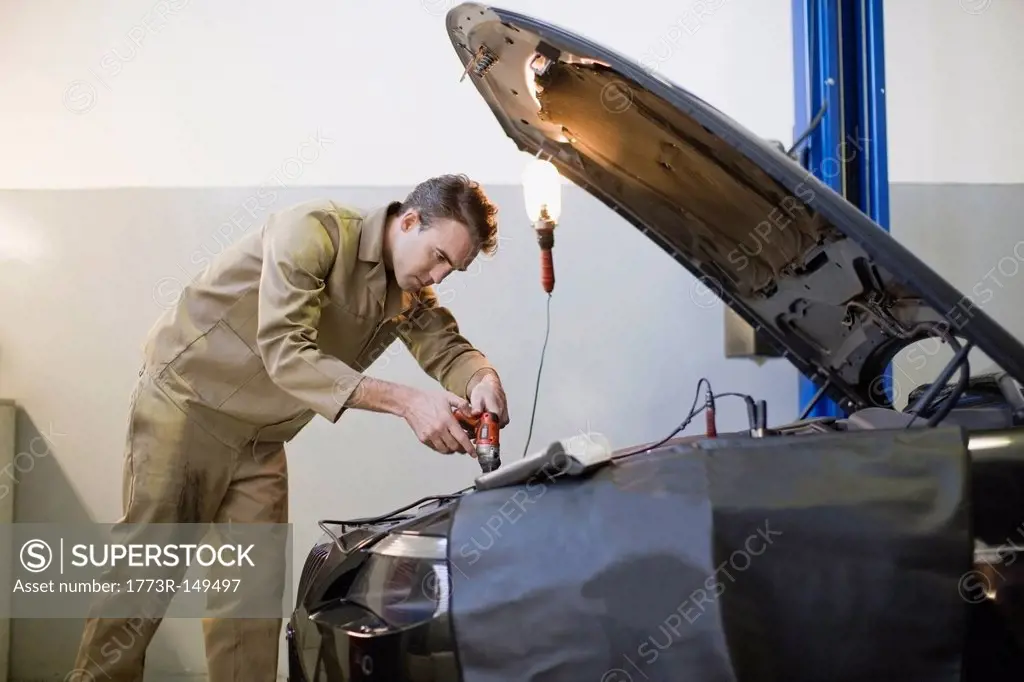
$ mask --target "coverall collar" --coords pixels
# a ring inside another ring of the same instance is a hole
[[[367,277],[367,283],[374,297],[384,308],[386,316],[390,317],[399,312],[402,304],[402,292],[396,281],[387,274],[383,258],[384,237],[389,211],[393,207],[401,206],[400,202],[395,201],[368,212],[362,222],[360,236],[358,256],[361,261],[374,264]]]
[[[361,260],[371,263],[383,263],[383,249],[385,229],[389,210],[393,207],[400,206],[400,202],[395,201],[372,210],[367,213],[362,222],[358,255]]]

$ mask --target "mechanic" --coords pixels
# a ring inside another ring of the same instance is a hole
[[[329,201],[308,201],[271,215],[262,229],[224,251],[159,320],[146,341],[143,366],[131,398],[123,476],[123,524],[288,523],[288,493],[284,445],[317,414],[335,423],[347,408],[387,413],[403,418],[421,442],[441,453],[473,452],[473,444],[452,413],[494,411],[503,427],[509,420],[502,383],[490,362],[461,335],[454,316],[438,303],[432,288],[455,270],[464,270],[480,252],[492,254],[497,246],[497,210],[478,184],[463,175],[445,175],[421,182],[405,199],[366,213]],[[276,681],[281,619],[203,619],[209,681]],[[86,623],[75,666],[82,680],[142,680],[145,651],[161,620],[157,618],[89,618]],[[420,366],[445,389],[427,391],[365,376],[363,372],[395,339],[400,337]]]

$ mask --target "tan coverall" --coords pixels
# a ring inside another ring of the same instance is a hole
[[[284,446],[317,414],[335,423],[366,368],[397,338],[401,338],[422,368],[450,391],[464,397],[472,375],[491,364],[460,334],[455,320],[428,288],[415,295],[404,293],[385,271],[382,252],[388,205],[365,214],[329,201],[310,201],[271,215],[263,227],[226,250],[151,330],[145,346],[145,362],[131,400],[123,478],[123,523],[288,523],[287,473]],[[210,682],[269,682],[276,679],[281,619],[235,619],[203,619]],[[158,618],[141,623],[127,619],[88,619],[76,663],[80,679],[112,682],[142,680],[144,652],[159,623]]]

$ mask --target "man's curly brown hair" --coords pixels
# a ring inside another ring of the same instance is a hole
[[[415,208],[419,213],[424,226],[429,226],[432,219],[443,218],[454,220],[467,226],[480,252],[490,256],[495,253],[498,243],[497,207],[490,201],[479,184],[463,174],[447,174],[428,179],[415,187],[402,204],[400,212]]]

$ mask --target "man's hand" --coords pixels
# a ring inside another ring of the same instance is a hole
[[[453,409],[469,415],[472,411],[470,404],[455,394],[445,391],[432,392],[416,391],[406,402],[401,414],[422,443],[443,454],[462,452],[475,455],[475,449],[468,435],[453,413]]]
[[[496,373],[489,371],[481,371],[479,380],[474,379],[475,383],[471,385],[469,399],[474,415],[478,415],[484,412],[492,412],[498,416],[499,425],[502,429],[509,423],[509,419],[506,396],[499,378]]]

